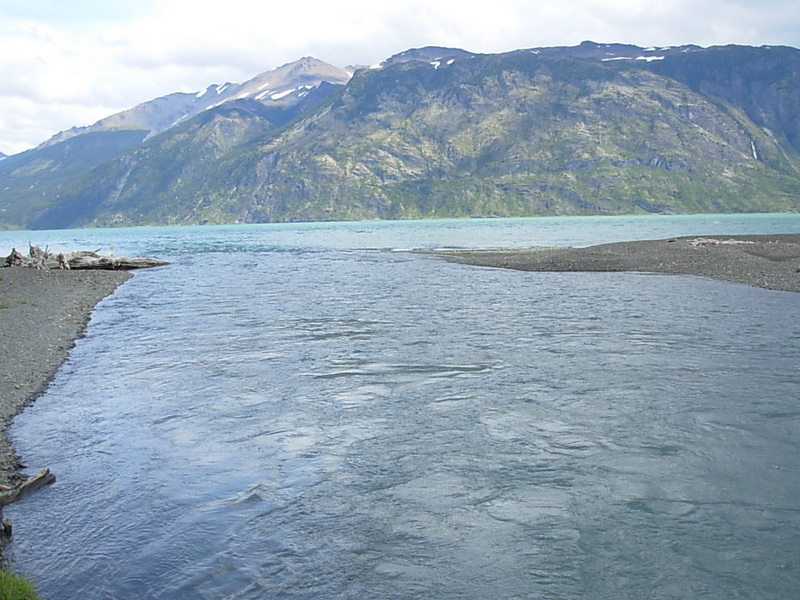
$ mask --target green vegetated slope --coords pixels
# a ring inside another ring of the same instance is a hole
[[[499,55],[454,54],[452,59],[387,61],[382,68],[359,70],[345,87],[312,99],[283,119],[274,119],[252,106],[218,108],[159,135],[62,187],[59,201],[22,224],[38,227],[175,223],[300,221],[353,219],[584,214],[797,211],[800,207],[800,108],[797,102],[800,51],[789,48],[749,48],[732,46],[671,54],[660,60],[603,60],[520,51]]]
[[[141,144],[148,131],[139,130],[121,130],[86,134],[46,148],[32,150],[8,157],[0,161],[0,230],[5,226],[23,227],[30,224],[41,212],[59,204],[62,200],[62,192],[72,183],[96,166],[104,164]]]
[[[231,157],[247,141],[263,138],[334,93],[338,86],[323,83],[298,104],[283,108],[266,107],[252,100],[236,100],[211,109],[152,138],[115,160],[107,162],[69,183],[59,202],[41,213],[29,223],[34,228],[55,228],[94,225],[110,226],[152,224],[227,223],[237,221],[239,214],[236,182],[229,189],[225,187],[226,174],[220,175],[220,165]],[[205,200],[209,193],[220,200],[211,204]]]
[[[61,201],[32,222],[35,227],[54,227],[89,224],[95,222],[110,225],[173,223],[176,215],[191,215],[200,219],[194,190],[211,187],[217,182],[208,178],[216,163],[241,141],[264,134],[273,128],[263,109],[250,103],[237,103],[208,111],[160,136],[156,137],[117,159],[94,170],[72,185]],[[233,217],[221,207],[222,212],[215,221],[224,222]]]
[[[245,162],[238,158],[238,181],[247,182],[249,199],[245,220],[273,220],[342,218],[464,216],[654,212],[724,212],[792,209],[799,206],[797,156],[782,134],[769,133],[755,125],[739,107],[697,93],[683,83],[634,66],[570,59],[541,59],[527,52],[504,56],[481,57],[435,69],[425,63],[405,63],[392,68],[358,73],[341,97],[323,112],[266,144],[253,145]]]

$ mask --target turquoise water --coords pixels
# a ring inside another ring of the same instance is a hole
[[[643,274],[523,273],[450,264],[429,256],[395,251],[412,248],[557,246],[694,234],[799,232],[797,215],[715,216],[694,217],[579,218],[162,228],[0,234],[0,245],[50,244],[165,257],[174,264],[141,272],[99,305],[87,330],[45,396],[15,421],[12,439],[32,472],[48,465],[59,477],[55,485],[7,508],[16,530],[10,552],[17,569],[33,578],[44,598],[304,598],[597,598],[793,598],[800,587],[800,407],[800,295],[695,278]]]
[[[25,252],[29,242],[58,252],[79,249],[97,249],[119,255],[230,251],[238,249],[259,252],[289,248],[352,249],[512,248],[566,246],[579,246],[636,239],[656,239],[682,235],[800,233],[800,214],[746,214],[742,215],[679,215],[675,216],[563,217],[347,222],[319,223],[231,225],[192,227],[164,227],[0,232],[0,256],[7,256],[13,246]]]

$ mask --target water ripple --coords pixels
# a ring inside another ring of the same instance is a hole
[[[6,509],[16,524],[11,553],[20,571],[34,575],[43,598],[295,598],[683,598],[791,598],[800,584],[794,557],[800,549],[800,474],[797,462],[800,421],[797,417],[798,297],[698,279],[601,274],[515,273],[436,263],[423,256],[373,252],[269,251],[266,244],[255,251],[214,252],[197,259],[181,255],[169,272],[142,272],[105,302],[47,394],[16,421],[12,435],[32,470],[48,465],[59,475],[56,485]]]

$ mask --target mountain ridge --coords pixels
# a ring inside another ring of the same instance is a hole
[[[89,126],[78,127],[56,134],[35,148],[9,157],[0,164],[0,223],[0,227],[29,227],[35,224],[37,216],[44,211],[59,213],[59,207],[53,206],[78,178],[87,176],[93,169],[139,147],[147,140],[167,130],[178,130],[180,125],[207,112],[224,111],[226,107],[242,107],[242,103],[248,100],[261,106],[264,110],[251,105],[250,113],[268,114],[281,123],[308,104],[307,96],[317,94],[320,87],[330,92],[329,85],[342,85],[351,77],[351,73],[310,57],[306,57],[260,74],[241,84],[212,84],[200,92],[167,94],[104,118]]]
[[[372,67],[333,71],[304,83],[295,74],[283,88],[275,84],[280,75],[326,64],[308,57],[256,77],[226,94],[223,102],[186,117],[160,131],[148,130],[141,140],[118,138],[118,154],[64,177],[37,183],[43,196],[12,215],[0,212],[7,226],[49,227],[469,216],[524,216],[540,214],[584,214],[797,211],[800,207],[800,112],[795,101],[800,83],[800,51],[787,47],[715,46],[643,47],[586,41],[578,46],[521,49],[499,54],[478,54],[455,48],[429,47],[405,50]],[[9,177],[8,158],[0,163],[0,184]],[[0,208],[14,205],[0,192]],[[111,137],[121,133],[112,129],[94,133]],[[211,86],[201,95],[216,94],[220,87]],[[86,134],[72,136],[76,145]]]
[[[352,74],[344,69],[339,69],[312,57],[304,57],[296,61],[282,65],[273,70],[261,73],[241,84],[227,82],[223,84],[211,84],[204,89],[196,92],[176,92],[147,101],[104,118],[89,126],[75,127],[58,133],[41,143],[37,148],[47,147],[81,134],[120,129],[140,129],[148,131],[148,137],[166,130],[182,121],[225,102],[249,98],[268,104],[288,97],[301,86],[315,87],[322,82],[345,84]]]

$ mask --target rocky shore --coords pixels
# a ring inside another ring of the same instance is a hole
[[[649,241],[620,242],[581,248],[556,248],[521,250],[495,250],[436,252],[448,260],[471,265],[533,271],[598,271],[603,272],[630,271],[694,275],[776,290],[800,292],[800,234],[768,235],[692,236]]]
[[[10,267],[0,269],[0,407],[0,485],[10,486],[18,482],[17,469],[19,462],[5,434],[11,420],[44,391],[76,340],[82,335],[91,313],[97,302],[110,294],[132,274],[125,271],[36,270],[32,268]]]

